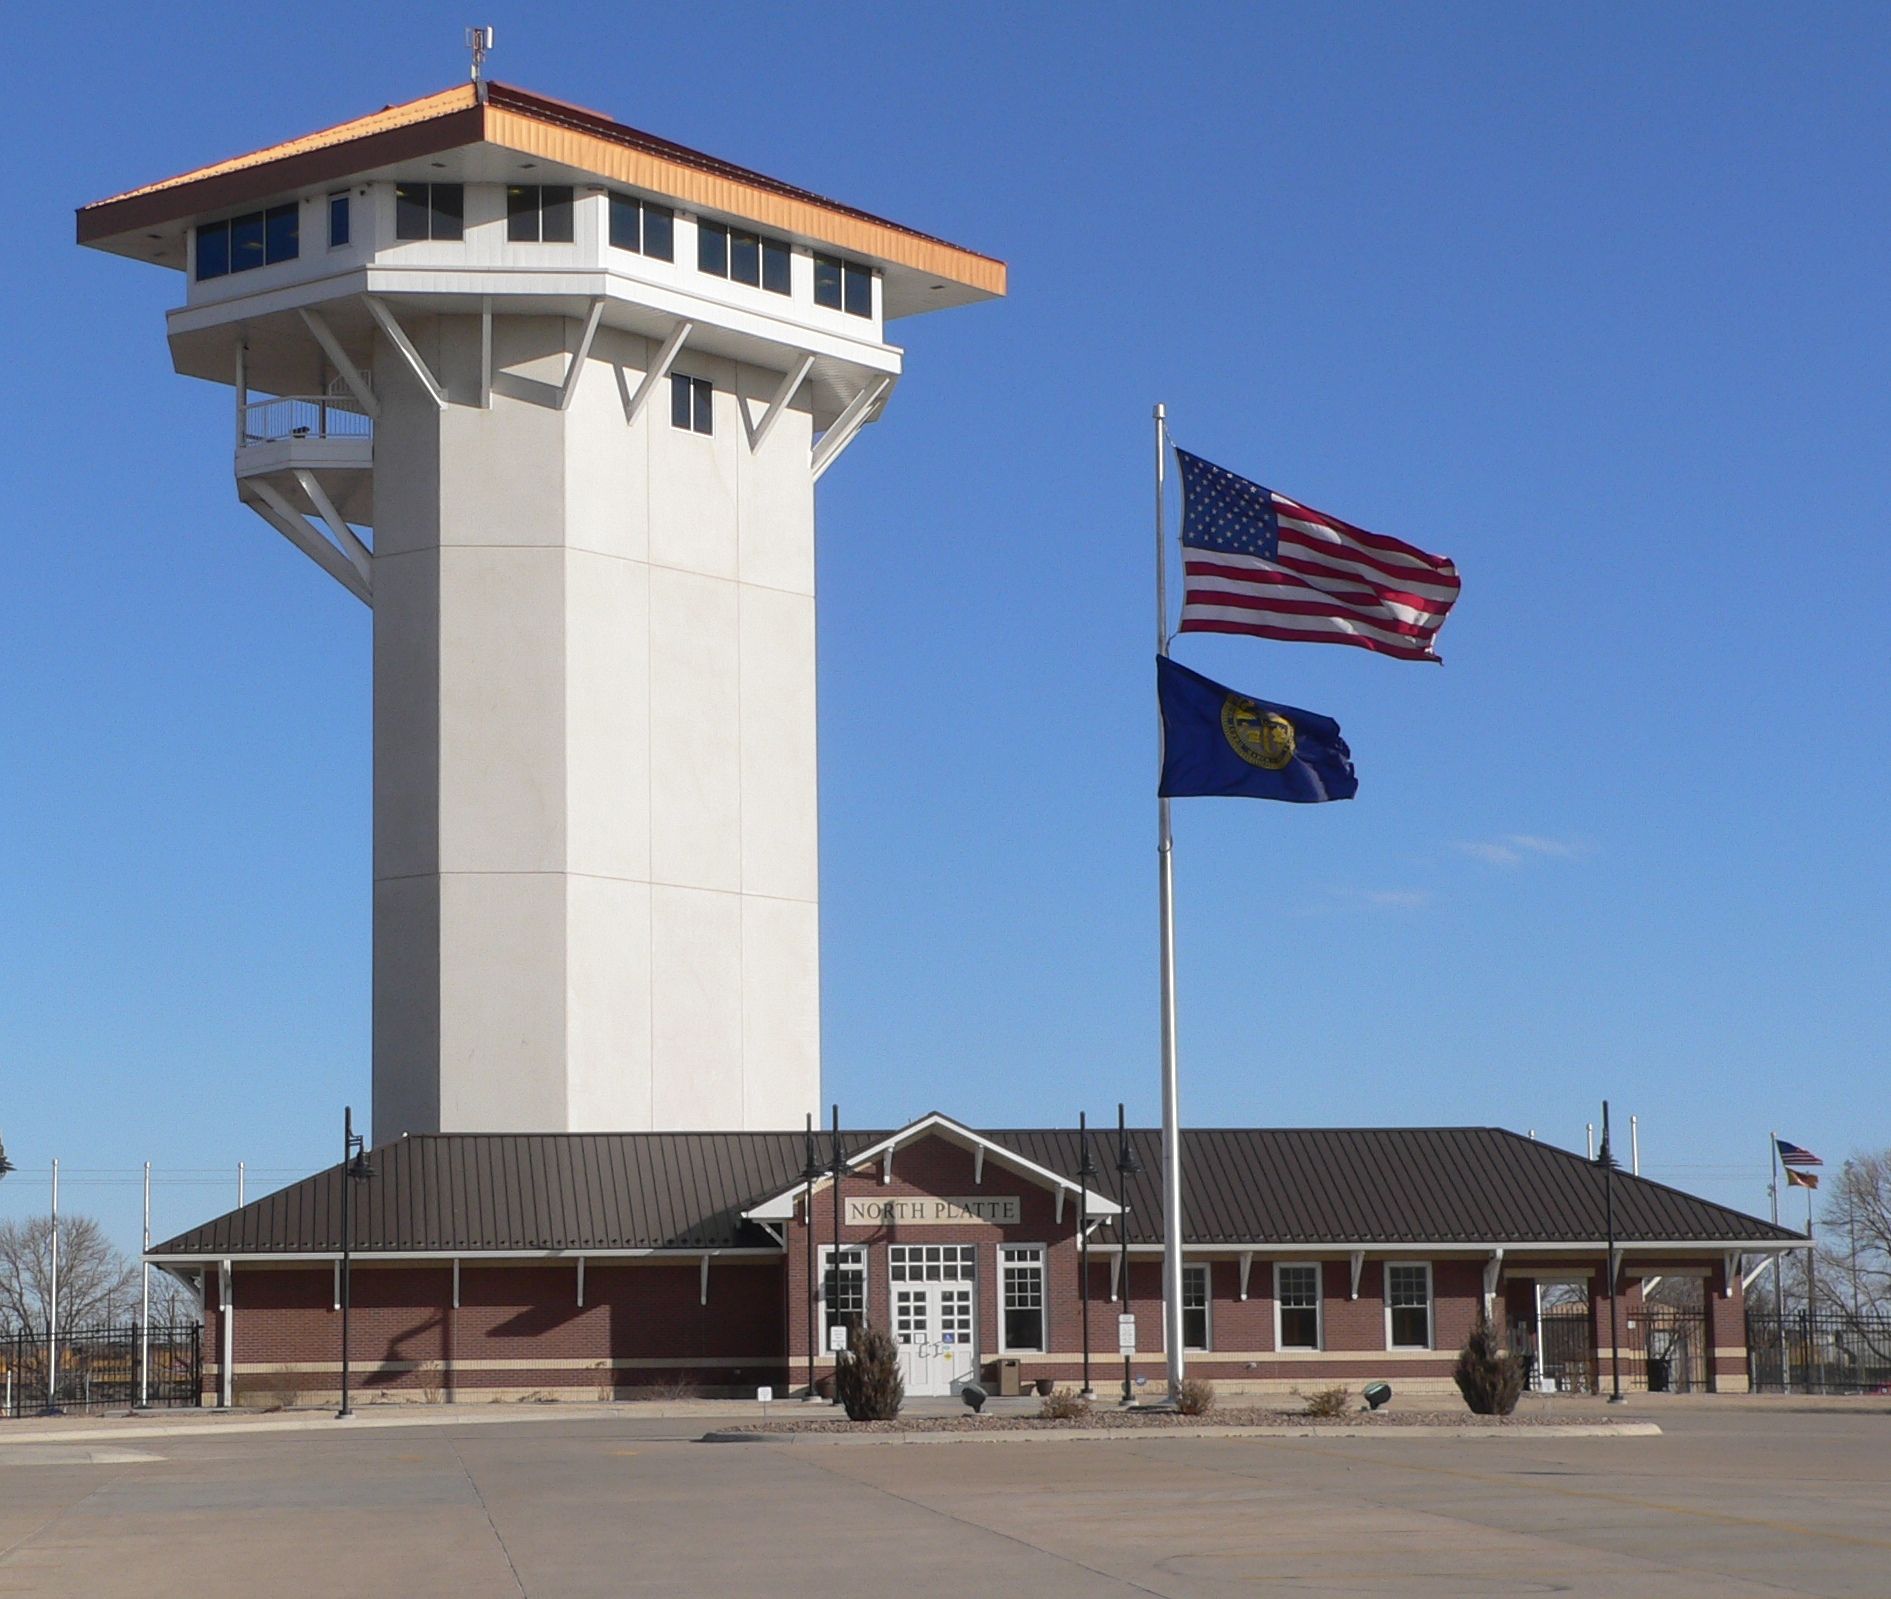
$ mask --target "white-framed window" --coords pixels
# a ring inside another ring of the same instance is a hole
[[[1323,1298],[1322,1287],[1323,1265],[1319,1262],[1283,1262],[1274,1265],[1275,1345],[1277,1350],[1317,1350],[1323,1347]]]
[[[671,377],[672,389],[672,427],[705,435],[713,434],[713,388],[709,380],[673,373]]]
[[[1049,1346],[1047,1342],[1044,1245],[1000,1245],[1002,1309],[1001,1348],[1007,1352],[1044,1352]]]
[[[1385,1266],[1385,1296],[1386,1344],[1388,1349],[1428,1349],[1433,1347],[1433,1315],[1432,1268],[1429,1262],[1388,1261]]]
[[[327,196],[328,234],[328,247],[334,249],[346,246],[350,243],[351,231],[350,196],[347,191],[337,191]]]
[[[574,188],[569,185],[509,184],[506,189],[507,209],[507,237],[509,242],[571,243],[574,239]]]
[[[823,1327],[828,1329],[857,1320],[864,1323],[867,1318],[866,1248],[857,1246],[821,1246],[821,1280],[820,1291]]]
[[[1210,1348],[1212,1331],[1210,1302],[1211,1268],[1208,1263],[1183,1266],[1182,1273],[1181,1317],[1184,1349],[1205,1351]]]

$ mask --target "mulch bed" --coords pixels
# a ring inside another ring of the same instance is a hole
[[[1477,1415],[1465,1410],[1352,1410],[1333,1417],[1313,1417],[1300,1410],[1279,1410],[1254,1407],[1218,1407],[1195,1417],[1165,1410],[1099,1407],[1080,1417],[1052,1420],[1026,1415],[902,1417],[887,1421],[860,1422],[829,1416],[738,1423],[717,1429],[721,1432],[821,1434],[911,1433],[975,1433],[1005,1431],[1055,1431],[1089,1429],[1125,1429],[1157,1431],[1181,1427],[1285,1427],[1304,1428],[1367,1427],[1393,1429],[1412,1426],[1442,1427],[1475,1426],[1529,1427],[1566,1425],[1575,1420],[1590,1422],[1592,1418],[1538,1412],[1501,1417]]]

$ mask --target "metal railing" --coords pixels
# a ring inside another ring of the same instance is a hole
[[[334,396],[281,396],[251,402],[241,408],[241,441],[244,446],[299,439],[371,439],[373,432],[373,421],[357,409],[351,395],[346,402]]]
[[[1770,1310],[1749,1309],[1747,1316],[1747,1339],[1750,1385],[1755,1391],[1844,1394],[1891,1394],[1891,1317],[1824,1308],[1814,1312],[1788,1310],[1783,1322]]]
[[[49,1375],[47,1339],[43,1331],[0,1331],[0,1417],[21,1417],[59,1411],[126,1409],[143,1402],[153,1406],[195,1406],[201,1403],[202,1371],[201,1326],[194,1322],[152,1326],[142,1331],[135,1321],[106,1327],[60,1330],[57,1348],[58,1371]]]

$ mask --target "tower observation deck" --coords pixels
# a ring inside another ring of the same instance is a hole
[[[373,611],[373,1129],[376,1140],[428,1131],[724,1130],[793,1127],[820,1099],[813,485],[886,405],[902,369],[887,321],[1003,295],[1004,264],[557,101],[497,83],[472,83],[80,208],[78,242],[182,272],[186,300],[166,317],[175,370],[234,387],[233,466],[238,499]]]

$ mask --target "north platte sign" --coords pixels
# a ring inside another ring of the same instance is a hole
[[[845,1204],[845,1224],[852,1226],[959,1225],[973,1223],[1016,1225],[1021,1219],[1021,1199],[1016,1195],[987,1197],[847,1197]]]

